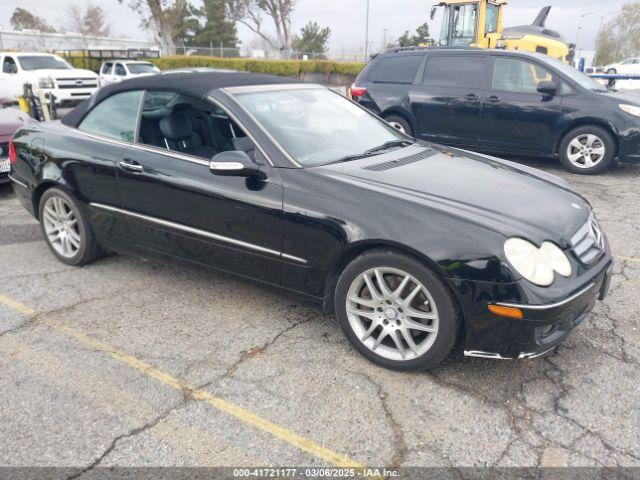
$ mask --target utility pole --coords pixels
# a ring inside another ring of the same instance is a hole
[[[383,52],[384,51],[387,49],[388,41],[387,34],[388,36],[388,29],[385,28],[384,30]]]
[[[365,63],[368,62],[369,56],[369,24],[370,4],[370,0],[367,0],[366,7],[366,18],[365,39],[365,57],[364,59]]]

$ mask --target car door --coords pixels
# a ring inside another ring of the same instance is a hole
[[[0,100],[4,99],[13,102],[17,101],[18,96],[22,95],[22,87],[17,63],[15,57],[10,55],[5,55],[2,59],[2,69],[0,73]]]
[[[202,100],[181,96],[167,107],[163,104],[172,97],[165,92],[147,92],[140,122],[144,131],[135,144],[125,150],[119,163],[118,174],[122,203],[122,210],[129,223],[128,241],[144,250],[180,258],[276,284],[281,282],[282,218],[282,185],[276,169],[256,150],[256,160],[262,164],[267,177],[263,180],[214,175],[209,168],[210,159],[175,150],[172,142],[154,141],[155,134],[163,135],[163,130],[155,128],[166,115],[172,115],[174,106],[185,116],[194,105],[202,105]],[[221,142],[215,146],[207,146],[213,150],[233,148]],[[199,135],[206,147],[208,142],[206,132],[200,131]],[[242,129],[235,123],[231,130],[241,136]],[[172,149],[158,147],[163,144],[171,145]],[[209,114],[215,106],[210,104]],[[191,124],[196,122],[184,120]]]
[[[143,91],[131,91],[111,95],[90,110],[72,134],[60,137],[58,147],[51,144],[55,142],[47,142],[46,148],[64,160],[64,178],[73,190],[78,199],[92,207],[92,213],[89,217],[93,230],[101,244],[107,247],[111,245],[121,245],[126,226],[125,222],[121,215],[115,213],[109,208],[120,208],[121,200],[116,171],[117,165],[126,146],[134,140],[137,127],[137,115],[143,95]],[[81,156],[70,152],[82,152]]]
[[[102,67],[100,73],[100,81],[102,86],[108,85],[108,84],[112,83],[112,79],[113,63],[111,62],[105,62]]]
[[[562,114],[562,90],[567,87],[559,76],[539,63],[521,57],[501,56],[494,56],[491,74],[491,86],[486,92],[483,100],[481,145],[490,149],[527,153],[529,152],[552,153],[554,142],[554,129]],[[555,82],[559,90],[555,96],[544,95],[537,91],[538,85],[544,81]]]
[[[425,66],[424,73],[420,87],[414,90],[411,100],[411,107],[417,123],[417,135],[423,139],[446,144],[469,146],[476,145],[479,141],[483,88],[487,59],[486,55],[472,54],[467,55],[453,54],[429,55]]]

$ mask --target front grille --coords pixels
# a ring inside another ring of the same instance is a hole
[[[577,258],[585,265],[591,264],[601,257],[605,249],[605,237],[593,213],[587,221],[576,233],[571,240],[572,249]]]
[[[363,168],[364,170],[375,171],[384,171],[401,166],[410,164],[430,157],[436,154],[438,151],[428,148],[411,156],[409,156],[401,159],[389,161],[364,167]]]
[[[97,80],[94,78],[66,78],[64,79],[56,79],[57,84],[59,89],[64,89],[87,88],[97,88]]]

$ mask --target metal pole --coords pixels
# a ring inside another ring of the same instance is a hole
[[[367,0],[366,9],[366,20],[365,41],[365,59],[364,57],[365,64],[368,60],[369,56],[369,24],[370,4],[370,0]]]

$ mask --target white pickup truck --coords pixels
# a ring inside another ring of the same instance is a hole
[[[100,86],[104,86],[110,84],[119,82],[128,79],[143,76],[158,74],[161,70],[149,62],[133,60],[113,60],[104,62],[101,66],[99,78],[100,80]]]
[[[23,95],[23,87],[25,83],[30,83],[35,91],[42,90],[48,98],[54,96],[56,105],[72,105],[90,97],[98,87],[98,75],[88,70],[76,69],[59,56],[43,53],[11,52],[0,52],[0,63],[2,67],[0,74],[0,100],[7,102],[16,102],[18,96]]]

